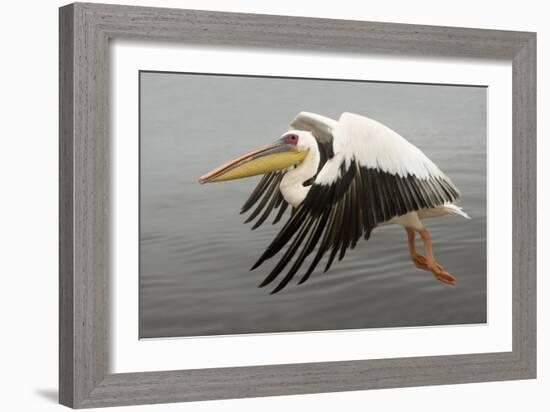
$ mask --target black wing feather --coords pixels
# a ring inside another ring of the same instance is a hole
[[[251,228],[253,230],[259,227],[268,217],[271,213],[275,206],[278,200],[279,196],[281,196],[280,193],[275,193],[271,198],[270,202],[269,203],[264,210],[264,211],[260,217]]]
[[[316,228],[310,237],[300,256],[295,262],[291,269],[295,274],[303,263],[306,257],[310,255],[313,251],[323,232],[332,210],[328,209],[323,212],[322,216],[318,219]],[[315,267],[315,265],[303,275],[298,284],[304,283],[309,277],[313,271]]]
[[[323,238],[316,254],[307,271],[304,275],[300,282],[301,283],[305,282],[308,279],[327,250],[330,244],[330,240],[332,235],[332,231],[335,225],[335,221],[334,216],[336,213],[336,207],[329,210],[327,223],[329,224],[329,227],[325,229],[325,226],[321,227],[326,230],[324,230]]]
[[[284,197],[283,200],[283,201],[280,207],[279,206],[279,211],[274,220],[273,223],[274,224],[278,223],[282,217],[287,208],[288,208],[289,204],[288,202],[284,201]],[[281,196],[282,198],[282,195]]]
[[[324,272],[327,272],[330,268],[337,253],[342,235],[342,233],[339,229],[341,226],[341,222],[343,214],[343,208],[340,202],[336,205],[337,210],[335,216],[334,224],[331,229],[331,233],[330,242],[332,248],[327,262],[324,269]]]
[[[260,198],[269,184],[270,181],[275,177],[276,173],[274,172],[263,175],[261,179],[247,200],[243,205],[240,212],[242,214],[248,211]]]
[[[257,218],[260,214],[260,218],[252,225],[252,230],[256,229],[267,220],[273,211],[277,209],[279,210],[272,224],[277,223],[282,217],[288,206],[288,204],[282,195],[279,188],[282,179],[286,171],[276,171],[264,175],[242,207],[240,213],[242,214],[248,211],[258,202],[257,207],[245,221],[246,224]]]
[[[264,208],[267,204],[269,200],[273,195],[278,188],[277,177],[270,182],[270,183],[266,189],[264,194],[261,200],[256,208],[252,213],[245,221],[245,223],[248,223],[255,219]]]
[[[310,217],[306,221],[285,254],[273,270],[275,277],[279,274],[290,261],[295,254],[299,247],[302,243],[308,232],[312,224],[315,219]],[[271,293],[272,294],[276,293],[285,287],[288,283],[293,277],[295,272],[290,270],[287,274],[277,286]]]

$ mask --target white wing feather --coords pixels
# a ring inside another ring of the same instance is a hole
[[[356,158],[361,166],[378,169],[404,178],[409,174],[421,179],[427,179],[431,177],[445,177],[438,167],[419,149],[390,128],[370,118],[350,113],[343,113],[333,133],[334,137],[334,154],[342,153],[347,163]]]

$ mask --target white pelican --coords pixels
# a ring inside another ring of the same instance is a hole
[[[469,216],[455,203],[460,193],[448,177],[419,149],[390,128],[370,118],[350,113],[343,113],[338,121],[314,113],[300,112],[289,128],[273,145],[249,153],[235,159],[199,178],[199,183],[217,182],[265,174],[242,208],[242,214],[260,201],[246,223],[260,216],[253,229],[262,224],[275,208],[279,210],[273,223],[279,222],[289,203],[293,209],[291,216],[251,270],[273,256],[289,243],[288,248],[272,271],[259,286],[265,286],[277,278],[294,256],[298,254],[292,266],[271,293],[276,293],[288,284],[308,256],[318,249],[299,283],[307,280],[325,253],[331,251],[324,271],[329,269],[336,256],[341,260],[349,247],[353,249],[362,235],[367,241],[374,227],[387,224],[399,224],[406,229],[410,259],[418,268],[432,272],[436,279],[447,284],[454,284],[456,279],[437,263],[433,255],[431,236],[422,223],[422,219],[450,215]],[[420,235],[426,255],[419,254],[415,245],[416,232]]]

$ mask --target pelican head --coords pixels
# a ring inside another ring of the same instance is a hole
[[[311,149],[315,147],[315,139],[311,133],[306,131],[290,130],[284,134],[272,144],[266,147],[252,151],[230,161],[202,176],[197,180],[201,184],[231,180],[254,176],[288,168],[302,162],[306,157]]]

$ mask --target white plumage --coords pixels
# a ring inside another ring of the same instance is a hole
[[[413,175],[421,179],[444,176],[435,164],[418,148],[390,128],[370,118],[350,113],[343,113],[340,118],[334,130],[334,153],[342,152],[348,162],[352,158],[357,159],[360,165],[371,168],[375,168],[402,177]]]

